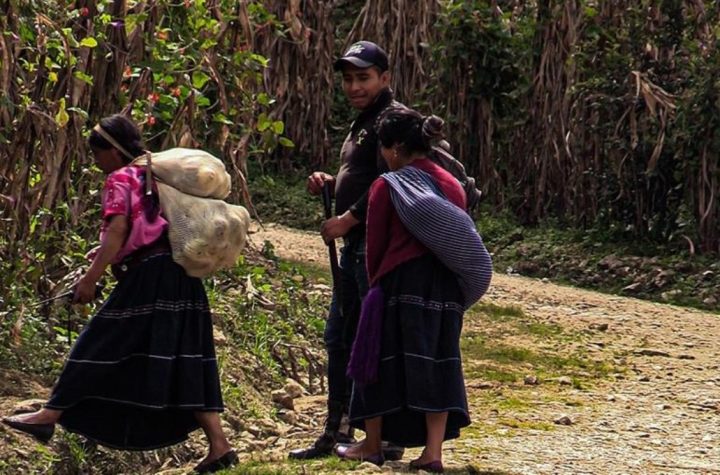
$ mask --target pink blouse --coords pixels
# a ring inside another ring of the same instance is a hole
[[[100,239],[103,240],[111,217],[117,215],[127,216],[130,228],[129,233],[122,247],[111,263],[117,263],[133,252],[156,241],[167,231],[168,222],[160,213],[157,190],[154,186],[153,196],[145,196],[145,167],[139,166],[126,166],[111,173],[107,176],[102,193],[102,210],[103,222],[100,233]]]

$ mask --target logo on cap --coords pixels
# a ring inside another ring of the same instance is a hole
[[[360,55],[365,49],[361,43],[356,43],[350,47],[344,55],[345,56],[351,56]]]

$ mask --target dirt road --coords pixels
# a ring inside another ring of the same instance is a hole
[[[504,382],[472,369],[477,362],[472,358],[488,359],[487,354],[465,353],[469,395],[474,422],[461,439],[447,444],[447,463],[459,473],[586,474],[677,474],[720,473],[720,315],[566,287],[532,279],[496,274],[483,305],[519,311],[510,325],[507,318],[484,319],[481,312],[471,312],[466,316],[465,333],[469,337],[482,333],[487,340],[520,350],[512,354],[523,356],[505,365],[522,376],[520,380]],[[325,265],[326,249],[317,235],[271,225],[251,237],[256,246],[269,240],[280,257]],[[580,355],[585,361],[610,368],[600,377],[576,371],[569,377],[556,377],[571,366],[557,365],[554,375],[537,370],[542,362],[526,355],[553,354],[567,362]],[[524,332],[517,329],[559,329],[555,332],[542,331]],[[390,467],[400,472],[402,463]],[[310,439],[312,433],[298,435]],[[496,327],[488,334],[492,321]]]

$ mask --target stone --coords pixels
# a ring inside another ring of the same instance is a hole
[[[622,291],[628,293],[635,293],[641,290],[642,285],[640,282],[636,282],[622,288]]]
[[[656,357],[654,356],[663,357],[668,357],[671,355],[665,351],[654,349],[645,348],[635,351],[636,356],[637,355],[643,356],[647,356]]]
[[[592,330],[604,331],[603,332],[608,330],[610,324],[606,323],[591,323],[588,327]]]
[[[614,254],[612,254],[605,257],[598,262],[598,267],[602,269],[613,270],[623,266],[624,262]]]
[[[524,378],[524,384],[527,385],[537,385],[539,384],[539,380],[537,376],[535,375],[526,375]]]
[[[376,465],[370,462],[363,462],[355,468],[355,471],[362,473],[383,473],[382,469]]]
[[[286,409],[294,410],[294,401],[292,397],[283,389],[282,389],[272,391],[271,396],[273,401],[277,404]]]
[[[466,385],[468,388],[477,389],[492,389],[498,386],[498,384],[494,382],[488,381],[474,381],[470,382]]]
[[[671,283],[676,273],[672,270],[663,270],[657,274],[653,281],[654,285],[658,288],[662,288],[665,287]],[[676,291],[670,291],[671,294]]]
[[[217,328],[218,327],[213,327],[213,339],[216,346],[223,346],[227,344],[227,338],[222,331]]]
[[[286,423],[290,425],[295,425],[298,421],[298,417],[296,412],[292,410],[280,410],[277,414],[278,419],[279,419]]]
[[[573,424],[573,423],[572,419],[568,416],[566,415],[562,415],[554,420],[554,423],[558,425],[562,425],[569,426]]]
[[[262,427],[261,434],[265,435],[269,435],[276,436],[281,435],[281,431],[279,426],[277,422],[269,418],[263,418],[256,422]]]
[[[296,381],[292,379],[288,378],[285,385],[283,389],[290,398],[296,399],[302,396],[304,390],[302,386]]]
[[[561,385],[568,385],[568,386],[573,384],[573,382],[571,378],[566,376],[563,376],[556,379],[556,381]]]

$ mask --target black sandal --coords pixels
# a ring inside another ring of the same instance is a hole
[[[54,434],[55,424],[37,424],[27,423],[15,420],[11,417],[4,417],[2,420],[5,424],[15,429],[31,435],[43,443],[48,443]]]
[[[231,450],[212,462],[202,463],[198,465],[194,468],[194,473],[200,474],[207,473],[212,473],[229,468],[237,464],[239,460],[235,450]]]

